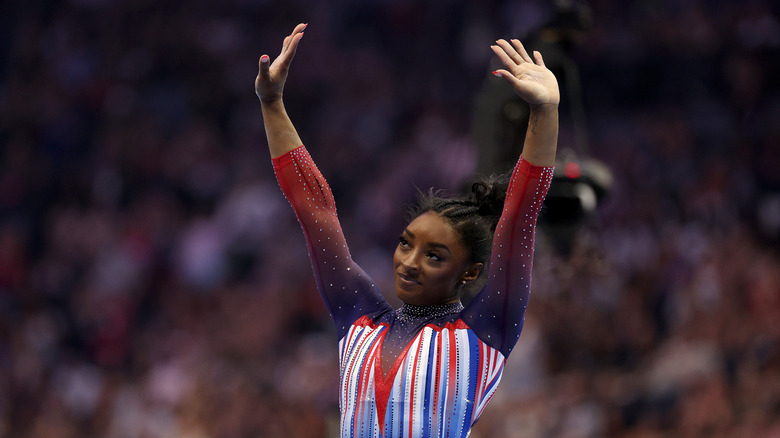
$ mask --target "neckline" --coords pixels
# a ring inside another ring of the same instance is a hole
[[[422,319],[429,319],[459,313],[465,308],[459,300],[458,302],[440,305],[424,306],[418,306],[403,302],[401,307],[396,310],[396,315],[399,320],[403,322],[409,322]]]

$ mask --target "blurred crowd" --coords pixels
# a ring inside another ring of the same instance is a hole
[[[298,130],[333,189],[354,258],[375,278],[393,304],[391,260],[395,239],[416,186],[459,190],[493,146],[474,139],[475,102],[493,85],[491,43],[498,37],[516,37],[557,48],[576,66],[580,87],[562,79],[561,151],[582,143],[582,116],[570,102],[580,102],[587,118],[587,154],[609,166],[615,182],[594,215],[577,230],[566,253],[553,244],[558,229],[538,228],[533,294],[520,344],[509,359],[500,388],[471,437],[780,437],[780,14],[777,3],[766,0],[561,1],[531,0],[444,1],[266,0],[73,0],[61,1],[3,1],[0,14],[0,437],[105,437],[112,438],[333,437],[338,422],[336,333],[315,288],[301,231],[273,176],[253,84],[260,54],[277,55],[281,40],[299,21],[309,23],[290,74],[284,100]],[[585,21],[576,32],[556,32],[560,9],[575,7]]]

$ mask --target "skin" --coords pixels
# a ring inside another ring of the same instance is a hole
[[[406,303],[423,306],[452,303],[460,300],[464,284],[477,278],[482,268],[482,263],[469,263],[467,250],[459,234],[446,220],[436,213],[428,212],[414,219],[402,232],[393,259],[396,295]]]
[[[407,256],[403,241],[396,250],[394,257],[396,295],[410,304],[431,305],[449,303],[459,299],[463,286],[461,282],[474,280],[482,268],[481,264],[470,264],[457,256],[462,251],[465,255],[465,249],[453,228],[439,216],[439,222],[426,214],[416,219],[405,229],[414,233],[415,238]],[[529,124],[524,143],[522,155],[526,161],[539,166],[551,166],[555,164],[558,132],[558,110],[560,95],[556,78],[545,65],[541,54],[535,51],[532,58],[520,41],[499,39],[490,47],[504,65],[503,69],[496,70],[493,74],[505,80],[519,96],[529,104],[530,111]],[[283,91],[291,62],[294,57],[307,25],[301,23],[284,39],[281,52],[272,62],[268,55],[261,56],[255,84],[256,93],[261,103],[263,119],[271,157],[279,157],[300,146],[302,142],[285,109],[283,102]],[[433,243],[445,243],[453,256],[444,262],[433,261],[426,257],[420,247],[429,247]]]
[[[295,128],[286,112],[283,101],[283,91],[291,62],[297,50],[298,45],[303,35],[306,24],[301,23],[294,28],[292,33],[284,39],[281,52],[272,62],[267,54],[262,55],[259,61],[259,71],[255,81],[256,94],[261,102],[262,115],[270,152],[272,159],[281,156],[303,144]]]

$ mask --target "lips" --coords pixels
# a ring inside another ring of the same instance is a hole
[[[406,274],[398,272],[397,276],[401,284],[407,287],[411,287],[416,286],[421,284],[420,282],[413,277],[410,276]]]

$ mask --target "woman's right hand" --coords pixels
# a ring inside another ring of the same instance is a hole
[[[491,48],[500,59],[506,68],[497,70],[492,74],[504,78],[513,88],[516,93],[532,107],[548,105],[558,106],[560,100],[560,93],[556,77],[545,65],[541,53],[534,51],[532,59],[521,42],[512,38],[511,43],[503,39],[499,39]]]
[[[281,100],[284,86],[287,76],[290,64],[296,52],[298,44],[303,35],[303,32],[307,25],[302,23],[296,26],[290,35],[285,38],[280,55],[272,62],[267,54],[261,56],[259,62],[259,72],[256,78],[255,85],[256,93],[261,102],[268,103]]]

